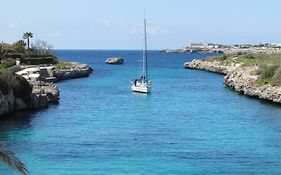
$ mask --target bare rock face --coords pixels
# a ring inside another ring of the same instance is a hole
[[[0,90],[0,115],[12,113],[14,109],[15,97],[12,90],[9,90],[8,94],[4,95]]]
[[[113,58],[108,58],[105,62],[108,64],[123,64],[124,63],[124,59],[123,59],[120,57],[111,57]]]
[[[210,61],[200,60],[195,60],[195,59],[190,62],[188,62],[184,64],[185,68],[192,69],[198,69],[207,71],[212,72],[224,74],[226,74],[240,66],[239,64],[226,64],[224,65],[217,61],[209,62]]]
[[[269,85],[258,86],[256,82],[258,78],[256,74],[258,67],[256,66],[242,67],[238,64],[230,63],[232,64],[223,64],[217,61],[212,62],[204,60],[192,60],[192,62],[188,62],[184,64],[185,68],[192,69],[197,69],[224,74],[225,74],[224,80],[224,84],[235,91],[250,96],[279,103],[281,103],[281,87]]]
[[[15,100],[15,105],[16,103],[15,108],[15,110],[21,110],[28,109],[28,105],[25,101],[21,99],[16,97]]]
[[[53,83],[49,83],[41,81],[37,82],[34,82],[33,85],[33,89],[31,95],[31,108],[35,109],[47,107],[49,104],[50,103],[58,103],[59,101],[59,90],[57,86]]]
[[[275,102],[281,103],[281,87],[269,85],[264,85],[260,86],[256,84],[258,77],[256,74],[258,67],[254,66],[252,67],[239,68],[232,72],[228,74],[224,77],[224,84],[236,91],[244,94],[250,96]]]

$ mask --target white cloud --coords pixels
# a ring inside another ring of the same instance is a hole
[[[131,30],[131,34],[138,34],[142,33],[143,29],[143,26],[141,25],[134,24],[133,26],[132,24]]]
[[[10,22],[8,25],[9,28],[12,29],[16,28],[20,25],[19,24],[18,22]]]
[[[162,34],[168,33],[169,32],[167,28],[162,27],[158,26],[148,26],[147,29],[147,33],[151,35]],[[134,34],[138,34],[143,33],[144,29],[143,30],[143,25],[133,25],[133,27],[131,29],[131,33]]]
[[[105,28],[112,30],[118,30],[127,31],[131,33],[132,34],[142,34],[144,30],[143,28],[143,24],[139,24],[133,23],[135,24],[129,23],[125,23],[122,21],[112,22],[107,20],[103,20],[101,23],[102,27]],[[158,26],[150,26],[150,24],[147,28],[147,33],[151,35],[164,34],[169,32],[167,28],[162,27]]]
[[[51,33],[47,33],[46,36],[51,37],[58,37],[62,34],[59,32],[49,32]]]
[[[158,26],[151,26],[153,27],[148,27],[147,31],[149,35],[150,33],[152,35],[157,34],[163,34],[168,33],[168,29],[166,28],[165,28]]]
[[[103,20],[102,23],[102,27],[109,28],[111,26],[111,22],[110,22],[107,20]]]

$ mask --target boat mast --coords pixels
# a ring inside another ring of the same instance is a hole
[[[147,31],[146,27],[147,29],[146,22],[146,11],[144,8],[144,44],[143,59],[143,73],[145,77],[146,80],[148,80],[148,76],[147,65]]]

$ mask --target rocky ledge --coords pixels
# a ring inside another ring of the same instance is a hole
[[[51,103],[58,103],[59,101],[59,90],[57,86],[53,83],[49,83],[41,81],[39,81],[33,83],[33,87],[31,95],[31,107],[32,109],[36,109],[46,107]]]
[[[256,73],[259,67],[255,66],[243,67],[238,64],[231,63],[229,64],[223,64],[217,61],[199,60],[193,60],[184,64],[185,68],[192,69],[196,69],[208,71],[218,73],[225,74],[224,80],[224,84],[234,90],[245,95],[271,101],[274,102],[281,103],[281,87],[277,86],[267,85],[263,85],[261,86],[257,84],[258,75]]]
[[[71,66],[67,66],[63,68],[59,69],[55,69],[54,72],[54,77],[56,77],[57,81],[69,79],[71,79],[85,77],[89,76],[89,74],[94,70],[91,67],[85,64],[81,64],[76,62],[71,62],[72,65]]]

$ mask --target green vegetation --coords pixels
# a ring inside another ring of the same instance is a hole
[[[276,86],[280,86],[281,84],[281,55],[279,54],[267,54],[264,53],[260,54],[251,54],[237,55],[233,55],[215,56],[207,58],[208,61],[218,61],[224,64],[232,63],[236,63],[240,64],[245,67],[250,66],[257,66],[259,67],[257,73],[258,76],[259,74],[259,80],[258,78],[257,84],[261,85],[270,84]]]
[[[53,49],[51,45],[44,41],[38,40],[31,44],[31,48],[30,45],[30,38],[32,38],[34,34],[30,32],[26,32],[23,34],[23,38],[27,40],[27,44],[26,44],[24,40],[21,39],[12,44],[3,44],[5,43],[0,44],[0,72],[4,71],[8,68],[13,66],[16,64],[16,60],[18,60],[23,64],[31,65],[46,64],[56,64],[57,62],[57,58],[51,53],[53,53]],[[27,49],[24,47],[27,45]]]
[[[59,69],[68,68],[66,67],[70,68],[74,66],[74,64],[70,62],[67,62],[59,60],[57,63],[56,65],[55,63],[55,69]]]
[[[17,157],[16,156],[12,151],[7,150],[5,144],[4,146],[3,142],[0,142],[0,161],[2,162],[11,168],[17,170],[20,174],[25,175],[29,173],[26,167],[22,161]]]
[[[25,32],[23,35],[23,39],[26,39],[27,41],[28,49],[30,49],[30,38],[34,37],[33,36],[33,33],[29,32]]]
[[[57,62],[56,57],[52,56],[51,56],[45,55],[47,56],[33,57],[32,59],[32,57],[24,59],[23,62],[24,63],[30,65],[46,64],[56,64]]]

